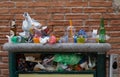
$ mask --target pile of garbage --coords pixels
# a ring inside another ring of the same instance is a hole
[[[70,26],[67,27],[63,36],[58,38],[54,32],[50,32],[50,28],[49,30],[48,26],[43,26],[42,24],[35,20],[31,18],[29,14],[26,11],[23,15],[25,19],[24,21],[23,19],[22,28],[23,32],[20,32],[18,36],[16,36],[14,31],[12,31],[10,36],[7,35],[9,43],[39,43],[43,44],[50,43],[48,44],[61,43],[83,43],[90,42],[94,43],[99,42],[99,38],[98,40],[99,36],[97,34],[97,30],[95,29],[91,32],[85,32],[85,30],[84,29],[80,29],[77,33],[75,28],[72,24],[72,20],[70,20]]]
[[[92,53],[93,54],[89,54],[73,53],[58,53],[54,54],[40,54],[39,58],[37,61],[36,57],[32,56],[26,56],[23,54],[19,54],[15,55],[17,56],[17,70],[20,71],[45,71],[51,72],[56,71],[60,72],[67,71],[76,71],[91,70],[96,70],[96,54]]]

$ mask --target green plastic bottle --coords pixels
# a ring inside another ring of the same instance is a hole
[[[101,18],[100,24],[99,37],[99,43],[105,43],[106,41],[106,37],[105,39],[106,33],[106,31],[104,25],[104,18]]]

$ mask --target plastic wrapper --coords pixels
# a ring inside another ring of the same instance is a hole
[[[61,37],[59,41],[59,43],[68,43],[68,34],[65,32],[64,36]]]
[[[31,33],[31,29],[38,28],[42,27],[41,26],[41,24],[35,20],[31,18],[27,12],[26,11],[23,15],[25,19],[22,24],[22,28],[23,32],[19,33],[19,35],[25,38],[28,38],[32,32]]]
[[[78,35],[81,35],[85,38],[87,38],[87,34],[86,34],[85,30],[81,29],[78,33]]]
[[[56,43],[57,40],[55,36],[53,34],[51,37],[50,35],[49,43],[52,44]]]
[[[49,41],[49,37],[43,37],[45,38],[40,38],[40,42],[41,44],[45,44]]]
[[[80,55],[74,54],[67,54],[63,53],[65,54],[56,54],[54,57],[54,61],[57,62],[70,65],[74,65],[78,63],[79,62],[81,58]]]

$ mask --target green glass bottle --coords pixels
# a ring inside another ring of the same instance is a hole
[[[101,18],[100,24],[99,37],[99,43],[105,43],[106,41],[106,37],[105,39],[106,33],[106,31],[104,25],[104,18]]]

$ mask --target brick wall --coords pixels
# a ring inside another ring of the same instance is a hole
[[[0,0],[0,50],[3,51],[2,46],[6,41],[7,43],[7,37],[6,39],[5,35],[9,35],[9,31],[10,21],[15,18],[16,19],[17,29],[17,33],[21,32],[22,21],[24,20],[23,15],[24,12],[28,12],[30,15],[30,16],[44,25],[46,25],[50,27],[53,27],[53,29],[56,33],[58,35],[63,35],[63,32],[65,28],[69,25],[69,20],[71,19],[73,20],[73,24],[78,30],[82,28],[86,30],[86,31],[90,31],[92,29],[98,29],[100,22],[100,18],[103,16],[105,19],[105,27],[107,31],[107,34],[112,37],[107,41],[107,42],[111,44],[112,45],[112,49],[108,52],[108,54],[113,53],[120,53],[120,13],[116,14],[112,6],[112,0]],[[7,77],[8,75],[8,53],[6,52],[0,52],[0,77]]]

